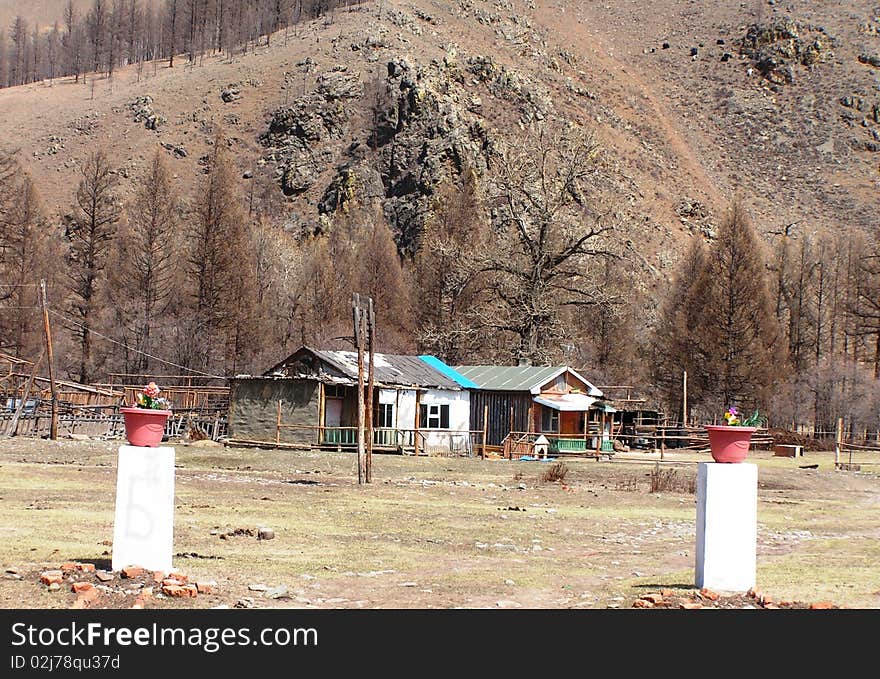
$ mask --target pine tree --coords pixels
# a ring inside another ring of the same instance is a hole
[[[720,408],[734,404],[749,407],[767,404],[769,389],[782,372],[781,334],[775,318],[763,260],[757,236],[743,205],[735,201],[720,227],[717,240],[712,244],[696,296],[692,294],[694,313],[690,331],[695,355],[699,358],[705,378],[703,400]]]
[[[75,332],[79,340],[80,350],[78,376],[79,382],[88,383],[92,375],[93,365],[91,334],[94,327],[98,310],[99,293],[105,280],[104,272],[110,247],[115,234],[121,211],[115,195],[116,179],[105,152],[99,150],[92,154],[81,168],[82,178],[78,186],[74,210],[64,218],[65,226],[65,236],[68,241],[68,265],[66,273],[68,278],[72,310],[79,323]]]
[[[153,353],[154,335],[161,325],[172,301],[176,282],[176,254],[178,237],[182,220],[182,207],[169,170],[161,153],[157,150],[139,183],[134,197],[127,211],[128,217],[116,240],[115,256],[116,264],[112,269],[111,280],[117,302],[115,307],[126,344],[137,351],[125,368],[130,372],[148,372],[150,361],[146,354]]]

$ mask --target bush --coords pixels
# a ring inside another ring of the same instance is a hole
[[[565,480],[569,470],[565,462],[557,461],[550,466],[544,473],[542,479],[546,482],[561,482]]]
[[[673,492],[681,492],[694,494],[696,489],[696,477],[680,477],[677,470],[672,468],[666,469],[661,469],[659,463],[654,466],[650,476],[650,493],[662,492],[666,491]]]

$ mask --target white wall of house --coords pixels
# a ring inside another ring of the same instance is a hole
[[[429,389],[422,393],[421,403],[427,406],[449,404],[449,429],[433,429],[425,431],[427,423],[420,423],[425,436],[425,445],[429,454],[447,452],[454,450],[463,452],[469,445],[470,413],[469,392],[465,390],[451,390]]]
[[[466,450],[469,443],[470,416],[469,393],[465,390],[451,390],[429,389],[422,392],[420,400],[422,405],[449,405],[449,428],[427,430],[427,422],[422,421],[419,428],[423,432],[425,445],[428,453],[449,452],[451,448],[458,450]],[[394,428],[402,430],[415,430],[416,412],[416,390],[379,389],[379,404],[394,404]]]

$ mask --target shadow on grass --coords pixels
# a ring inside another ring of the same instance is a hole
[[[693,583],[684,584],[682,583],[669,584],[661,583],[644,583],[632,586],[637,589],[671,589],[692,590],[696,588]]]

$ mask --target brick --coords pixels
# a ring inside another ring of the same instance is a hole
[[[694,610],[700,609],[704,606],[702,604],[694,602],[687,602],[679,604],[679,609]]]
[[[181,586],[185,584],[185,582],[176,578],[167,577],[169,578],[163,579],[161,583],[163,587],[166,586]]]
[[[121,572],[121,577],[126,578],[135,578],[139,577],[145,573],[145,571],[142,567],[130,566],[132,567],[123,568]]]
[[[195,597],[198,593],[195,585],[187,584],[189,585],[163,585],[161,590],[163,594],[173,597]]]
[[[640,599],[633,602],[633,607],[638,608],[653,608],[654,604],[651,602],[644,599]]]
[[[114,575],[106,571],[100,570],[95,573],[97,579],[102,582],[106,582],[110,581],[114,579]]]
[[[704,598],[712,601],[716,601],[719,597],[717,593],[707,588],[702,588],[699,593]]]
[[[188,576],[180,572],[176,571],[171,571],[167,577],[172,578],[181,582],[184,583],[188,582]]]
[[[670,589],[665,589],[665,588],[660,590],[660,593],[662,597],[667,598],[673,597],[675,595],[675,591]]]
[[[196,583],[197,590],[199,594],[213,594],[217,593],[218,587],[217,583],[214,581],[201,581]]]
[[[85,592],[94,588],[93,584],[86,582],[74,582],[71,587],[71,591],[78,593]]]
[[[76,563],[76,570],[83,572],[95,572],[97,567],[92,563]]]
[[[768,604],[772,604],[776,602],[775,601],[774,598],[768,595],[762,595],[760,598],[760,603],[765,606]]]
[[[40,582],[47,585],[54,583],[58,583],[60,584],[63,580],[63,574],[61,570],[47,570],[42,573],[40,578]]]
[[[60,565],[60,570],[66,572],[75,571],[77,564],[73,562],[66,562]]]
[[[831,602],[827,601],[822,601],[811,604],[809,608],[815,610],[823,610],[832,609],[836,607]]]
[[[96,601],[99,596],[99,590],[92,588],[79,593],[71,608],[78,609],[88,608],[92,603]]]
[[[158,584],[162,582],[163,581],[165,577],[165,573],[162,571],[153,571],[153,581]]]
[[[646,601],[647,601],[655,605],[662,603],[664,598],[661,594],[654,593],[650,593],[644,595],[639,598]]]

